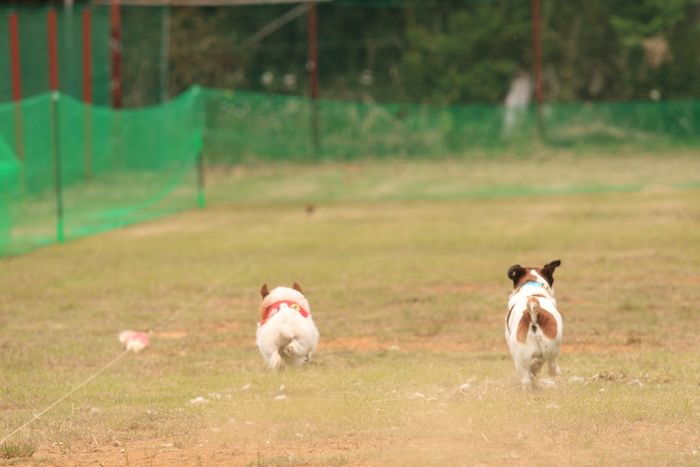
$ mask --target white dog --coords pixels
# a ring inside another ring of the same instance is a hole
[[[312,319],[308,302],[302,293],[300,286],[295,281],[293,288],[278,287],[269,292],[266,284],[261,288],[262,301],[259,308],[260,321],[257,326],[256,343],[269,368],[278,371],[284,371],[286,366],[297,367],[310,359],[318,344],[319,333]]]
[[[508,270],[508,276],[513,282],[513,290],[508,303],[508,313],[505,324],[505,335],[516,369],[520,375],[524,389],[531,389],[536,386],[535,378],[546,361],[550,377],[561,374],[556,361],[561,346],[563,325],[561,316],[557,309],[553,286],[554,281],[553,272],[561,263],[558,259],[541,268],[526,268],[516,264]]]

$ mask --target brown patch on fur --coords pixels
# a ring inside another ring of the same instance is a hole
[[[544,335],[551,340],[557,337],[558,329],[557,321],[552,314],[540,306],[537,315],[537,325],[541,328]],[[525,344],[532,320],[530,313],[526,312],[522,316],[518,326],[516,337],[518,342]],[[528,311],[530,308],[530,301],[537,301],[537,298],[530,297],[527,305]]]
[[[510,309],[506,317],[506,326],[509,333],[510,333],[509,320],[512,311],[517,304],[517,301]]]
[[[262,287],[260,292],[263,299],[264,300],[269,294],[269,292],[267,284],[264,284]],[[262,302],[258,310],[259,314],[261,323],[264,319],[267,312],[267,309],[262,308]]]
[[[518,325],[516,336],[517,337],[517,341],[523,344],[527,343],[527,337],[529,330],[531,322],[531,318],[529,313],[524,313]]]
[[[520,277],[514,284],[514,289],[518,289],[524,284],[528,282],[539,282],[539,279],[534,275],[530,274],[530,271],[536,270],[539,274],[540,270],[536,268],[527,268],[527,272]]]
[[[540,308],[537,321],[545,336],[550,339],[553,339],[557,336],[558,328],[556,320],[552,314],[547,311],[544,308]]]
[[[553,286],[554,278],[553,276],[555,269],[561,265],[561,260],[555,260],[548,264],[543,267],[540,272],[543,276],[548,282],[550,286]]]
[[[542,294],[534,294],[529,297],[538,297],[548,299],[548,297]]]

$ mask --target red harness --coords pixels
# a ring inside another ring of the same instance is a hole
[[[295,302],[291,301],[280,301],[272,304],[267,310],[264,319],[260,322],[260,326],[264,325],[268,320],[276,314],[283,309],[288,308],[295,310],[301,314],[305,318],[311,314]]]

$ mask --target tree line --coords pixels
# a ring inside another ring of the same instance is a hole
[[[502,103],[515,77],[531,74],[533,57],[531,0],[475,1],[443,0],[428,1],[368,0],[343,0],[317,6],[321,92],[323,98],[383,102],[468,103]],[[586,0],[542,0],[542,42],[547,100],[560,102],[680,99],[697,99],[700,93],[700,0],[646,0],[642,1]],[[219,88],[291,95],[308,95],[308,51],[306,14],[301,14],[262,38],[255,34],[295,8],[295,4],[228,7],[173,7],[169,8],[168,77],[169,94],[174,96],[194,83]],[[162,10],[154,8],[124,7],[124,54],[127,85],[137,100],[157,100],[159,55],[163,49]]]

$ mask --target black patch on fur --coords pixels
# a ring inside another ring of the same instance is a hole
[[[515,265],[510,267],[507,274],[509,279],[510,279],[514,282],[514,287],[522,276],[526,273],[526,269],[518,264]]]
[[[561,260],[555,260],[546,265],[542,269],[542,273],[544,278],[549,282],[550,286],[552,286],[554,281],[553,274],[555,269],[561,265]]]

